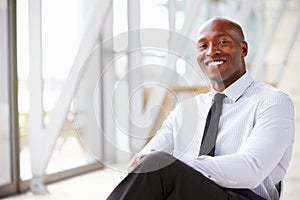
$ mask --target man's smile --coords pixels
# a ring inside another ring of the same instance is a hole
[[[216,60],[212,60],[205,62],[205,66],[209,68],[218,67],[218,66],[223,64],[227,61],[223,59],[218,59]]]

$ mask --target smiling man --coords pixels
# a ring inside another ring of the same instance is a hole
[[[288,95],[271,86],[254,80],[246,69],[245,60],[248,50],[241,27],[235,22],[222,18],[212,18],[201,26],[197,35],[197,45],[198,51],[197,60],[201,69],[211,81],[211,92],[194,97],[178,105],[169,115],[155,136],[132,161],[128,175],[114,190],[107,199],[112,200],[130,199],[175,200],[197,200],[201,199],[218,200],[254,200],[265,199],[278,200],[280,195],[280,185],[285,175],[290,161],[294,139],[294,109],[293,104]]]
[[[244,60],[248,52],[247,44],[244,40],[244,36],[240,26],[233,22],[223,19],[212,19],[204,24],[199,30],[197,37],[198,41],[197,45],[198,51],[198,55],[197,60],[203,72],[209,77],[212,82],[212,87],[220,92],[222,91],[234,82],[239,78],[246,72],[246,68]]]

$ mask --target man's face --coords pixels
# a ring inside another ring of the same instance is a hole
[[[217,90],[223,90],[235,81],[245,73],[244,57],[247,55],[247,43],[243,41],[242,37],[239,33],[236,27],[235,27],[230,23],[221,19],[217,19],[209,22],[204,25],[199,31],[197,37],[198,42],[197,43],[198,53],[197,60],[203,72],[208,76],[212,83],[213,87]]]

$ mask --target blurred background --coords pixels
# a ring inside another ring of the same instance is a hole
[[[199,69],[196,60],[196,43],[195,36],[200,25],[209,18],[217,16],[224,17],[236,21],[243,27],[249,47],[249,53],[246,59],[248,70],[254,78],[268,83],[288,93],[294,102],[296,113],[296,141],[292,159],[284,187],[284,199],[300,199],[300,175],[296,170],[300,165],[299,117],[300,101],[299,75],[300,29],[300,0],[98,0],[0,0],[0,160],[0,198],[9,199],[55,199],[76,198],[104,199],[107,195],[126,174],[127,162],[146,144],[176,103],[194,95],[209,90],[208,82]]]

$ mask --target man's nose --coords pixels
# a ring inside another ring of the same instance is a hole
[[[209,44],[206,54],[208,56],[212,56],[218,53],[220,53],[219,49],[218,49],[217,45],[213,44]]]

